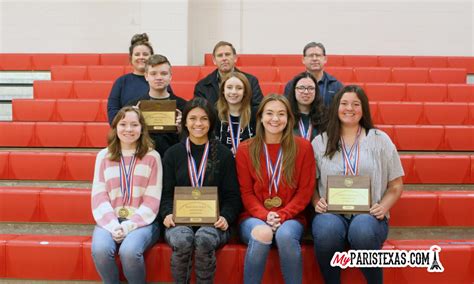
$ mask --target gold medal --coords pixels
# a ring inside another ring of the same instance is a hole
[[[282,204],[282,199],[280,197],[276,196],[271,199],[271,203],[273,207],[280,207]]]
[[[272,199],[270,198],[266,198],[268,199],[265,199],[264,203],[264,207],[267,209],[269,209],[273,208],[272,201]]]
[[[123,207],[120,209],[119,210],[118,214],[120,218],[127,218],[129,215],[129,210]]]
[[[193,189],[191,193],[191,194],[194,199],[198,199],[200,198],[202,193],[201,192],[201,191],[197,189]]]

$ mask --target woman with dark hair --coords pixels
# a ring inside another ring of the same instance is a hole
[[[132,37],[129,52],[130,63],[132,67],[133,71],[118,78],[113,85],[108,99],[107,110],[109,124],[111,124],[117,112],[130,101],[131,101],[148,92],[149,86],[144,76],[145,72],[145,64],[149,57],[155,53],[149,41],[148,35],[145,33],[140,34],[136,34]]]
[[[169,148],[163,160],[164,174],[163,194],[160,213],[166,228],[165,239],[172,248],[171,267],[175,283],[189,283],[192,267],[193,251],[195,255],[195,268],[197,283],[213,283],[216,266],[215,251],[229,240],[230,235],[229,228],[240,212],[242,206],[235,169],[234,159],[231,151],[214,139],[213,131],[216,121],[215,111],[207,100],[200,98],[195,98],[186,104],[183,112],[182,125],[182,132],[187,137],[179,143]],[[219,208],[220,216],[213,226],[188,226],[175,224],[173,214],[173,201],[175,186],[199,187],[206,186],[216,186],[218,191]]]
[[[300,242],[306,223],[303,212],[310,201],[315,186],[315,163],[310,143],[304,139],[293,135],[294,118],[288,101],[284,96],[273,94],[264,97],[256,114],[257,122],[255,137],[245,141],[239,147],[236,157],[237,170],[242,198],[245,210],[241,215],[240,233],[243,241],[248,244],[244,266],[244,283],[260,283],[265,269],[265,265],[272,242],[275,242],[279,253],[281,268],[285,283],[302,283],[302,259]]]
[[[300,136],[311,142],[316,135],[324,130],[325,107],[321,96],[320,95],[317,81],[309,72],[302,72],[293,79],[291,89],[288,94],[288,99],[290,103],[292,112],[295,117],[295,125],[294,134]]]
[[[219,141],[230,149],[234,156],[241,141],[251,138],[255,132],[255,118],[251,107],[252,91],[250,84],[246,76],[239,72],[231,72],[221,81],[219,96],[217,103],[216,102],[219,121],[216,125],[216,136]]]
[[[159,227],[154,221],[158,213],[162,189],[162,168],[160,156],[155,150],[148,134],[143,116],[137,108],[131,107],[123,107],[114,118],[108,138],[108,147],[97,154],[91,197],[93,217],[97,223],[92,238],[92,254],[96,268],[104,283],[119,283],[119,273],[115,260],[117,252],[120,258],[125,276],[130,283],[146,283],[146,277],[143,253],[157,241],[159,236]]]
[[[340,283],[340,267],[331,267],[330,262],[335,252],[342,252],[348,243],[352,249],[361,250],[377,250],[381,248],[388,235],[388,226],[389,210],[399,198],[403,189],[402,177],[404,173],[397,150],[387,134],[380,130],[374,128],[371,117],[368,99],[363,89],[355,85],[350,85],[344,87],[334,98],[328,113],[328,124],[327,131],[316,137],[312,143],[317,166],[318,187],[315,191],[312,202],[316,212],[312,225],[312,232],[314,239],[315,251],[321,272],[326,283]],[[369,212],[361,214],[339,214],[327,212],[328,206],[326,200],[328,176],[370,176],[371,198],[372,203]],[[368,283],[383,283],[382,268],[363,268],[362,271]]]

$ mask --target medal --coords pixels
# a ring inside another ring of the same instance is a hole
[[[272,201],[272,206],[275,207],[280,207],[282,204],[282,199],[280,197],[276,196],[272,198],[271,203]]]
[[[282,199],[280,197],[276,196],[272,198],[269,198],[265,199],[264,204],[265,208],[267,208],[269,210],[276,207],[280,207],[282,204]]]
[[[306,131],[302,118],[300,118],[298,123],[299,127],[299,130],[302,137],[309,141],[311,141],[312,131],[312,129],[310,121],[308,123],[308,128]]]
[[[343,161],[343,165],[344,175],[358,175],[359,157],[360,153],[359,140],[361,133],[362,127],[361,129],[360,125],[354,142],[351,148],[349,149],[348,150],[344,141],[343,137],[341,137],[342,153]]]
[[[203,185],[205,174],[207,162],[209,151],[209,141],[206,143],[202,158],[199,166],[199,170],[197,170],[196,166],[196,162],[193,157],[191,153],[191,149],[190,140],[191,139],[187,138],[186,143],[186,147],[188,158],[188,173],[191,183],[192,187],[202,187]]]
[[[229,113],[228,118],[229,132],[230,132],[232,147],[232,151],[235,156],[237,149],[240,142],[241,127],[240,122],[240,116],[237,130],[237,134],[234,134],[234,131],[230,114]]]
[[[133,175],[136,164],[136,155],[134,154],[131,159],[130,163],[128,167],[128,172],[127,170],[124,157],[121,154],[120,158],[119,169],[120,189],[122,194],[122,202],[123,206],[130,205],[133,194]],[[123,207],[119,211],[119,218],[125,218],[129,216],[129,210]],[[124,214],[124,217],[120,216]]]
[[[121,209],[120,207],[118,214],[120,218],[126,218],[129,216],[129,212],[128,209],[127,209],[123,207]]]
[[[273,208],[272,202],[272,198],[268,198],[266,199],[265,199],[264,203],[264,207],[269,210],[272,208]]]
[[[282,160],[282,155],[283,157],[281,146],[279,150],[276,163],[273,165],[271,162],[270,157],[267,146],[264,142],[264,153],[267,169],[267,173],[269,180],[269,187],[268,185],[269,196],[273,195],[272,194],[272,188],[274,188],[276,193],[278,193],[278,188],[281,176]],[[277,207],[281,206],[282,202],[281,198],[276,196],[277,197],[270,198],[270,197],[265,200],[264,203],[265,208],[270,209],[274,207]]]
[[[199,199],[202,194],[200,190],[196,189],[193,189],[191,193],[191,196],[195,199]]]

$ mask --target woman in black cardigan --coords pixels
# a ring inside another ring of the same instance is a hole
[[[176,283],[189,283],[192,267],[193,250],[195,254],[195,268],[197,283],[213,283],[216,266],[215,250],[225,244],[230,236],[229,227],[236,219],[242,207],[238,182],[236,175],[234,159],[230,150],[214,139],[213,131],[216,121],[215,112],[207,100],[200,98],[195,98],[187,103],[183,112],[182,126],[183,132],[187,137],[177,144],[168,149],[163,159],[163,190],[160,211],[166,229],[165,238],[173,250],[171,261],[172,274]],[[175,186],[190,186],[194,187],[213,186],[218,187],[219,207],[219,219],[211,226],[190,226],[176,225],[173,216],[173,204],[174,190]]]

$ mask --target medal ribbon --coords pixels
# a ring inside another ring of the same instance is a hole
[[[132,157],[127,172],[125,161],[123,156],[121,154],[120,158],[121,158],[119,166],[120,187],[122,195],[123,205],[128,205],[130,204],[133,193],[133,175],[136,164],[136,157],[135,153]]]
[[[206,143],[202,158],[199,167],[199,171],[197,171],[196,164],[196,162],[193,157],[191,153],[191,147],[190,143],[191,143],[189,138],[187,138],[186,141],[186,147],[188,158],[188,172],[192,187],[202,187],[204,180],[207,162],[209,151],[209,141]]]
[[[278,187],[280,180],[281,176],[282,160],[282,153],[281,146],[278,153],[276,164],[272,164],[266,143],[264,143],[264,152],[267,170],[267,174],[269,179],[269,184],[268,189],[269,191],[269,195],[271,195],[273,185],[275,189],[275,193],[278,193]]]
[[[237,135],[234,134],[234,132],[231,117],[232,116],[228,115],[228,124],[229,126],[231,139],[232,147],[233,154],[235,155],[240,142],[241,127],[240,122],[240,117],[239,119]]]
[[[362,128],[360,127],[359,126],[355,140],[351,148],[348,150],[345,143],[343,138],[341,137],[342,150],[343,162],[344,174],[347,175],[358,175],[359,158],[360,154],[359,140],[361,133]]]
[[[311,141],[312,129],[310,121],[308,124],[308,128],[306,132],[305,127],[302,119],[301,117],[298,123],[299,125],[299,130],[302,137],[309,141]]]

